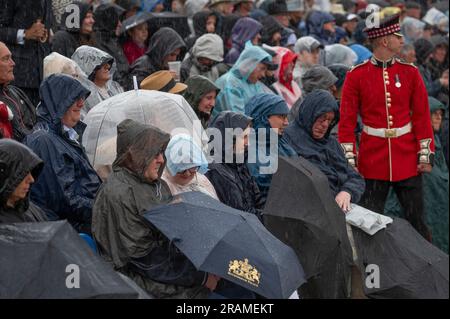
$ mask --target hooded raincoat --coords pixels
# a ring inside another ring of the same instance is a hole
[[[284,28],[273,16],[268,15],[261,18],[260,21],[263,26],[261,33],[262,38],[261,39],[262,43],[272,46],[278,45],[275,43],[272,40],[275,33],[282,33]]]
[[[125,88],[129,87],[132,80],[129,74],[129,66],[128,61],[123,51],[122,47],[119,43],[115,31],[119,22],[120,15],[123,13],[123,9],[117,5],[111,4],[102,4],[95,9],[95,22],[94,26],[95,34],[95,46],[101,50],[106,52],[114,58],[117,68],[113,79],[118,82],[121,86]]]
[[[322,55],[323,61],[322,65],[327,66],[334,64],[343,64],[349,67],[354,66],[358,60],[358,56],[352,49],[347,46],[340,44],[325,45],[324,54]]]
[[[312,36],[319,41],[323,45],[328,45],[336,43],[336,34],[330,32],[323,29],[324,24],[330,22],[335,21],[335,18],[330,14],[326,12],[318,11],[315,10],[310,12],[306,20],[306,27],[308,35]]]
[[[348,192],[351,196],[351,202],[356,203],[360,200],[365,188],[365,183],[363,178],[348,164],[343,151],[340,145],[337,141],[330,133],[334,125],[338,122],[339,116],[339,111],[337,103],[333,96],[328,91],[318,89],[308,94],[303,101],[301,107],[301,111],[295,121],[289,125],[285,132],[284,136],[299,156],[303,157],[315,165],[327,176],[331,192],[335,196],[342,191]],[[312,128],[316,120],[323,114],[329,112],[334,112],[335,116],[335,120],[329,127],[328,131],[322,139],[318,140],[314,139],[312,135]]]
[[[92,92],[85,102],[85,104],[81,111],[82,116],[82,120],[93,107],[102,101],[108,98],[123,92],[123,90],[119,83],[113,80],[113,78],[117,68],[113,57],[109,54],[99,49],[88,46],[78,47],[72,56],[72,60],[75,61],[84,73],[80,79],[79,79],[82,84]],[[103,88],[98,87],[94,82],[95,77],[95,73],[103,64],[109,64],[111,68],[110,71],[110,79]]]
[[[229,67],[223,63],[223,40],[216,34],[205,34],[198,38],[195,43],[189,54],[187,54],[181,66],[181,81],[183,82],[192,75],[202,75],[214,82],[222,75],[226,73],[229,69]],[[212,66],[207,66],[202,64],[197,60],[200,58],[207,58],[215,62]]]
[[[206,113],[199,110],[198,107],[201,100],[206,94],[212,91],[216,91],[217,94],[219,94],[220,90],[214,83],[207,78],[203,76],[199,75],[194,75],[189,78],[185,83],[188,87],[183,95],[186,100],[191,106],[198,117],[202,124],[203,128],[207,128],[211,115],[211,114]]]
[[[35,131],[27,137],[24,143],[29,147],[45,162],[38,180],[31,186],[31,200],[44,210],[50,220],[67,219],[77,231],[90,233],[92,206],[95,195],[101,183],[100,179],[90,164],[80,140],[86,124],[78,122],[71,133],[64,130],[61,120],[65,113],[76,101],[89,95],[89,91],[76,80],[69,76],[54,74],[47,78],[40,87],[40,94],[42,99],[37,111],[38,121],[35,127]]]
[[[272,61],[271,55],[261,48],[248,43],[245,49],[240,56],[238,60],[229,72],[220,77],[216,82],[216,84],[221,90],[217,98],[214,114],[227,110],[237,112],[244,113],[245,104],[254,96],[259,93],[271,93],[271,90],[265,86],[262,82],[251,83],[247,80],[259,63],[264,60],[268,61]]]
[[[0,139],[0,223],[38,222],[46,220],[45,216],[41,209],[29,201],[29,192],[26,198],[16,202],[15,207],[11,207],[7,206],[7,200],[23,180],[30,173],[36,181],[43,165],[42,160],[27,147],[20,143],[10,139]]]
[[[82,34],[80,30],[84,19],[85,19],[88,12],[93,12],[93,6],[86,3],[77,1],[71,4],[79,8],[79,19],[74,21],[73,11],[70,10],[62,15],[61,22],[61,30],[56,32],[52,40],[52,51],[60,54],[66,57],[70,58],[77,48],[82,45],[93,45],[94,41],[92,35]]]
[[[137,76],[137,83],[141,83],[146,77],[155,72],[163,70],[168,70],[168,66],[164,64],[164,58],[177,49],[181,49],[181,53],[180,56],[183,56],[183,52],[185,49],[185,44],[182,38],[178,34],[177,32],[172,29],[167,27],[163,27],[154,34],[150,39],[149,45],[146,54],[135,61],[130,68],[131,76]]]
[[[273,174],[265,174],[261,172],[261,167],[267,167],[269,163],[273,163],[278,161],[278,156],[284,156],[288,157],[297,155],[293,148],[282,138],[282,136],[277,134],[278,139],[271,142],[269,132],[272,128],[269,122],[269,117],[273,115],[288,115],[289,109],[285,101],[279,96],[265,93],[256,95],[253,99],[246,104],[245,109],[245,114],[253,119],[253,127],[256,132],[261,129],[266,129],[265,140],[260,140],[257,132],[256,135],[256,163],[248,163],[247,165],[252,176],[254,176],[265,202],[268,194]],[[260,158],[260,153],[264,154],[266,158],[270,158],[269,162],[263,163]]]
[[[274,75],[277,80],[272,86],[275,90],[285,101],[290,110],[294,104],[302,95],[301,89],[297,83],[293,79],[293,73],[291,73],[287,79],[283,76],[291,61],[295,66],[297,58],[297,55],[290,50],[286,48],[280,47],[274,47],[276,53],[277,53],[274,59],[274,63],[278,64],[278,69],[276,70]]]
[[[150,163],[159,153],[164,151],[169,141],[169,135],[152,126],[141,124],[132,120],[124,120],[117,127],[118,134],[117,141],[117,157],[113,164],[113,171],[100,189],[94,203],[92,224],[93,236],[97,243],[100,254],[118,270],[131,278],[141,287],[156,298],[183,298],[206,297],[206,292],[202,286],[206,278],[206,273],[196,271],[191,262],[158,230],[144,218],[144,213],[155,206],[169,202],[171,198],[171,193],[166,183],[159,178],[153,182],[143,176]],[[165,168],[163,164],[159,169],[159,177]]]
[[[215,30],[214,34],[221,34],[221,16],[216,12],[208,10],[203,10],[196,13],[192,18],[194,34],[189,37],[185,39],[188,50],[193,46],[197,39],[203,35],[208,33],[207,28],[207,21],[210,16],[215,16],[216,18]]]
[[[449,234],[449,173],[438,132],[434,133],[435,150],[434,163],[431,173],[423,174],[423,185],[424,207],[426,222],[432,234],[432,243],[443,251],[448,254]],[[389,215],[399,216],[403,216],[402,208],[393,190],[390,191],[385,207],[385,213]],[[440,109],[444,110],[444,115],[447,111],[447,107],[434,98],[429,97],[429,105],[431,113]]]
[[[416,52],[417,62],[418,67],[426,88],[428,95],[434,97],[438,97],[442,90],[443,92],[443,87],[440,82],[440,78],[434,78],[428,61],[428,58],[434,49],[432,42],[424,38],[420,38],[414,42],[414,47]]]
[[[262,216],[262,210],[264,206],[263,198],[259,190],[257,183],[250,173],[246,163],[247,159],[245,157],[243,163],[238,163],[234,155],[231,163],[226,163],[226,154],[230,155],[234,153],[233,146],[225,144],[226,137],[226,129],[235,129],[239,128],[245,130],[251,123],[252,119],[243,114],[232,112],[223,112],[214,118],[214,119],[209,127],[217,129],[221,132],[222,140],[222,158],[221,163],[217,162],[209,164],[209,170],[206,175],[213,185],[220,201],[228,206],[257,215],[261,220]]]
[[[311,92],[316,89],[328,90],[337,83],[338,79],[328,68],[320,65],[314,65],[304,73],[301,80],[302,82],[302,96],[294,103],[292,107],[288,118],[291,123],[295,121],[298,115],[304,97]]]
[[[261,23],[253,19],[248,17],[244,17],[239,19],[234,26],[232,30],[232,47],[226,55],[225,58],[225,63],[233,65],[238,59],[241,53],[244,49],[247,41],[251,41],[256,35],[262,31],[263,27]]]

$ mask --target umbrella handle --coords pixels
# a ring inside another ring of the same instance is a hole
[[[137,92],[139,88],[138,85],[137,81],[137,77],[135,76],[133,76],[133,82],[134,90]]]

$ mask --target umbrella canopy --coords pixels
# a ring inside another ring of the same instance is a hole
[[[377,265],[379,269],[379,288],[370,288],[365,285],[365,294],[371,298],[402,298],[449,299],[449,259],[447,255],[424,239],[407,221],[399,218],[394,218],[394,222],[372,236],[357,228],[352,226],[353,235],[358,255],[358,260],[361,273],[368,274],[365,269],[367,265]]]
[[[157,228],[176,245],[176,247],[190,259],[197,269],[217,275],[268,298],[287,298],[300,286],[305,282],[303,270],[293,250],[281,242],[268,232],[255,215],[233,209],[200,192],[190,192],[177,195],[172,202],[167,205],[156,207],[145,214],[145,218]]]
[[[139,122],[143,124],[150,124],[170,134],[176,134],[174,130],[179,129],[178,133],[183,133],[188,134],[194,138],[198,145],[206,145],[208,139],[197,116],[190,106],[182,96],[173,94],[156,91],[142,90],[135,90],[122,93],[103,101],[90,110],[84,119],[87,126],[83,136],[83,144],[86,150],[87,155],[94,169],[98,170],[104,166],[111,166],[116,156],[117,125],[122,121],[126,119],[131,119]],[[194,132],[194,121],[197,120],[198,122]]]
[[[138,292],[128,284],[115,272],[111,266],[102,260],[99,256],[94,254],[90,248],[66,221],[53,222],[8,224],[0,224],[0,298],[102,298],[138,298]],[[68,277],[72,274],[76,275],[74,266],[79,268],[79,288],[70,288],[66,282],[76,284],[76,277]]]
[[[126,19],[122,22],[122,26],[120,30],[120,33],[124,33],[129,30],[137,26],[138,25],[146,22],[153,18],[153,14],[146,12],[140,12]]]
[[[264,212],[264,221],[267,228],[279,239],[294,249],[306,273],[307,283],[301,287],[301,294],[303,298],[345,298],[349,296],[348,288],[352,262],[352,252],[346,229],[345,215],[337,205],[330,191],[327,178],[320,170],[303,158],[288,158],[280,157],[277,173],[273,177]]]

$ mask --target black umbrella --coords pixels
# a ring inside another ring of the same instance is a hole
[[[388,225],[386,229],[381,230],[372,236],[353,226],[353,235],[358,255],[358,261],[361,273],[372,276],[378,274],[371,271],[366,273],[366,266],[375,264],[379,270],[379,287],[371,285],[365,285],[365,294],[371,298],[414,298],[449,299],[449,259],[447,255],[424,239],[407,221],[399,218],[394,218],[393,223]]]
[[[144,23],[148,21],[153,17],[151,13],[143,12],[141,12],[137,14],[130,17],[126,19],[122,22],[121,33],[124,33],[140,24]]]
[[[138,298],[138,292],[128,284],[114,271],[112,267],[95,254],[66,221],[57,222],[6,224],[0,225],[0,299],[5,298],[43,298],[47,299],[60,298]]]
[[[165,27],[169,27],[176,31],[184,40],[186,38],[191,34],[187,18],[186,16],[171,12],[161,12],[159,13],[151,13],[151,18],[148,23],[149,23],[149,30],[150,34],[156,33],[160,28]]]
[[[300,286],[305,282],[303,270],[293,250],[282,243],[268,232],[255,215],[233,209],[202,193],[196,192],[190,192],[177,195],[171,203],[154,208],[145,214],[145,218],[157,228],[176,245],[199,270],[217,275],[268,298],[287,298]]]
[[[301,289],[301,297],[306,298],[346,298],[349,294],[348,290],[352,263],[352,252],[346,229],[345,215],[337,205],[329,189],[327,178],[320,170],[303,158],[280,158],[277,172],[273,177],[264,212],[264,219],[266,227],[279,239],[294,249],[305,271],[307,282]]]

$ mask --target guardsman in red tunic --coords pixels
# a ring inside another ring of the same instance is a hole
[[[403,46],[403,38],[400,33],[399,18],[398,15],[384,19],[377,28],[364,29],[373,44],[373,54],[372,58],[352,68],[348,73],[344,84],[340,109],[340,119],[338,133],[338,138],[348,160],[366,180],[366,190],[359,204],[378,213],[383,213],[385,203],[389,188],[393,187],[404,210],[406,217],[419,233],[427,239],[431,238],[424,220],[421,173],[431,172],[434,153],[434,143],[426,88],[417,68],[413,65],[402,62],[395,58]],[[355,129],[358,113],[364,123],[358,151],[356,147]]]

